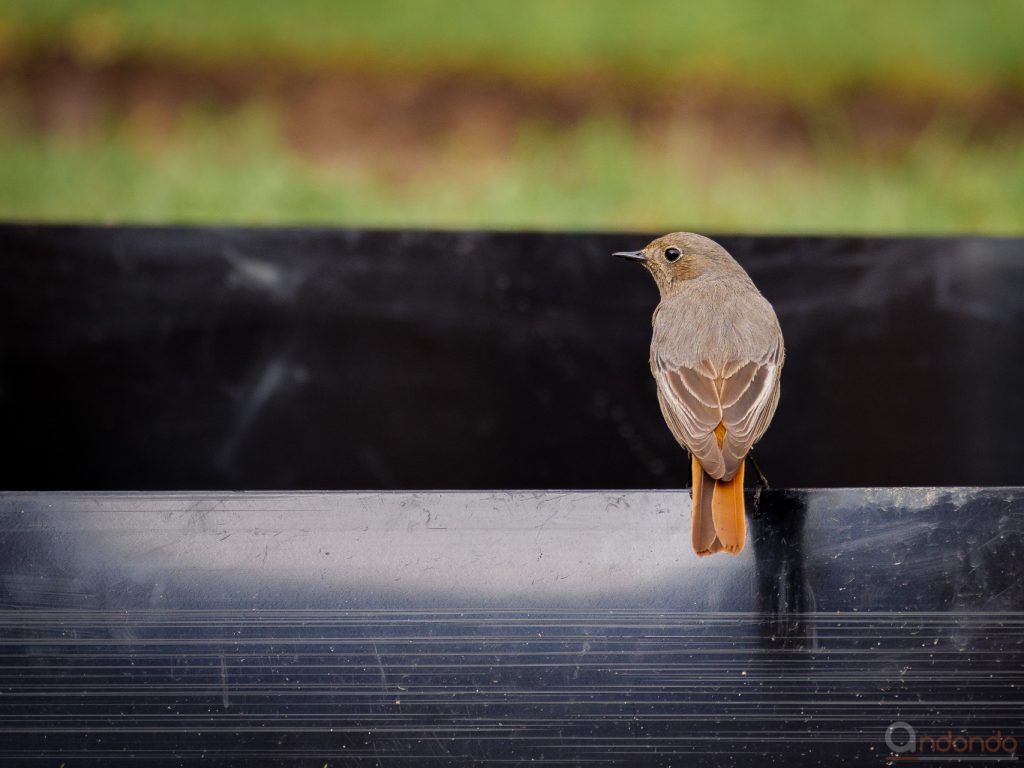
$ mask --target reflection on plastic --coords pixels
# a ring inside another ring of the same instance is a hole
[[[892,722],[908,722],[919,734],[1019,732],[1024,662],[1024,582],[1018,557],[1024,538],[1024,491],[1014,489],[769,492],[750,526],[751,546],[737,558],[697,559],[688,546],[688,498],[681,492],[231,494],[0,494],[0,631],[6,660],[0,671],[0,760],[21,766],[33,757],[69,765],[239,764],[317,765],[542,763],[648,765],[880,764],[889,751],[883,738]]]

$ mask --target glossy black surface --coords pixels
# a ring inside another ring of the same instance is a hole
[[[1019,488],[772,492],[764,498],[743,554],[699,559],[689,551],[688,495],[671,492],[337,494],[0,494],[0,759],[7,765],[280,765],[284,766],[541,764],[564,765],[882,765],[885,728],[902,720],[924,735],[1024,736],[1024,570],[1024,492]]]
[[[646,362],[655,286],[641,268],[610,257],[612,251],[642,247],[648,235],[374,232],[319,229],[72,228],[0,226],[0,487],[21,489],[586,488],[678,487],[688,481],[686,461],[662,422]],[[1024,353],[1024,245],[1021,240],[721,237],[777,309],[789,348],[778,415],[758,449],[765,472],[779,486],[1024,485]]]

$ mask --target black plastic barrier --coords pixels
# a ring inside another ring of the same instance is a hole
[[[662,421],[646,359],[657,290],[642,268],[610,257],[611,251],[641,247],[651,235],[380,232],[303,229],[81,228],[0,226],[0,487],[24,489],[222,489],[673,488],[688,482],[688,465]],[[764,471],[777,487],[1024,485],[1024,240],[720,237],[777,308],[788,349],[778,416],[759,448]]]
[[[772,491],[751,523],[751,542],[741,555],[699,559],[689,550],[689,496],[676,492],[222,494],[0,494],[0,757],[7,765],[281,765],[285,766],[546,764],[555,765],[882,765],[885,755],[922,760],[960,753],[930,749],[927,738],[980,738],[998,746],[992,753],[973,743],[973,756],[1002,757],[1024,734],[1024,491],[1016,489]]]
[[[1016,758],[1024,731],[1024,395],[1024,240],[721,237],[777,309],[788,346],[779,411],[757,454],[775,489],[748,501],[750,540],[740,557],[695,558],[689,544],[689,496],[687,467],[661,418],[646,360],[656,288],[641,268],[612,259],[611,251],[641,247],[651,235],[403,232],[285,229],[43,227],[0,225],[0,658],[0,764],[16,766],[261,766],[430,765],[819,766]]]

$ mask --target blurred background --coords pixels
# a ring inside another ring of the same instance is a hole
[[[217,0],[0,0],[0,218],[37,221],[305,223],[369,226],[552,229],[919,233],[968,232],[1024,233],[1024,2],[909,0],[897,3],[634,0],[377,0],[373,2]]]

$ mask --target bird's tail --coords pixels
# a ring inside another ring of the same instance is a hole
[[[716,480],[705,472],[696,457],[692,457],[692,543],[697,554],[703,556],[723,550],[734,555],[742,551],[745,541],[745,517],[743,492],[744,476],[744,462],[740,463],[738,471],[730,481]]]

